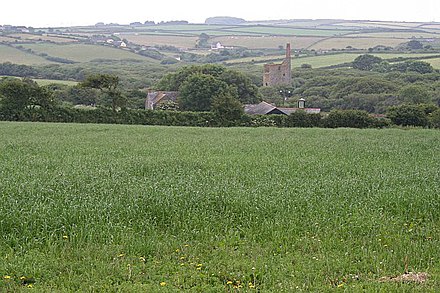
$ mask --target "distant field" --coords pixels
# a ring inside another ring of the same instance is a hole
[[[59,80],[43,79],[32,79],[35,81],[41,86],[52,84],[61,84],[70,86],[74,86],[78,84],[78,82],[74,81],[63,80]]]
[[[9,47],[10,46],[1,45],[0,43],[0,63],[7,62],[26,65],[32,65],[49,64],[53,63],[39,56],[36,56],[32,54],[26,53],[17,49]]]
[[[151,35],[145,35],[139,34],[137,35],[125,34],[122,36],[128,40],[128,41],[133,42],[137,44],[150,46],[159,45],[170,45],[181,48],[194,48],[199,37],[183,37],[179,36]]]
[[[343,292],[440,292],[440,190],[439,131],[422,129],[367,129],[197,128],[0,122],[0,246],[0,292],[25,292],[28,281],[36,292]],[[428,281],[423,284],[407,282],[384,282],[380,280],[401,275],[406,271],[428,273]]]
[[[230,29],[230,31],[237,31],[245,33],[245,32],[258,33],[270,35],[281,35],[304,36],[320,36],[325,37],[339,35],[343,33],[350,33],[350,31],[331,30],[311,29],[299,29],[283,27],[269,27],[261,26],[251,27],[243,26],[239,28]]]
[[[228,37],[218,37],[211,39],[216,42],[218,41],[227,46],[242,46],[251,49],[276,48],[280,46],[284,47],[287,43],[291,43],[292,48],[304,48],[309,46],[320,40],[324,38],[316,37],[298,37],[294,36],[288,37],[280,37],[270,36],[262,37],[240,36],[230,36]]]
[[[438,69],[440,69],[440,58],[434,58],[436,59],[431,59],[421,60],[429,63],[435,68]]]
[[[103,59],[120,60],[125,59],[148,60],[152,59],[145,57],[120,49],[96,45],[76,44],[61,45],[53,44],[41,43],[43,44],[23,44],[23,47],[31,49],[38,53],[46,53],[50,56],[64,58],[78,62],[87,62],[96,59]]]
[[[310,64],[314,68],[326,67],[340,64],[344,63],[351,62],[362,53],[340,53],[336,54],[321,55],[309,57],[292,57],[292,67],[299,67],[303,64]],[[275,63],[280,62],[286,57],[283,55],[273,56],[253,57],[231,60],[226,62],[227,64],[244,63],[249,63],[253,62],[262,64],[268,62],[273,62]],[[377,56],[384,59],[389,59],[401,57],[406,58],[422,57],[426,56],[439,55],[435,53],[429,54],[419,54],[415,53],[411,54],[405,53],[374,53],[373,55]],[[429,58],[424,61],[431,63]],[[437,59],[432,59],[434,64],[435,64]]]
[[[332,38],[326,39],[308,48],[310,49],[323,50],[339,49],[343,49],[349,46],[359,49],[367,49],[379,45],[389,46],[394,47],[402,43],[408,41],[404,39],[397,39],[377,38],[347,37],[336,37]]]
[[[358,37],[363,38],[368,37],[377,38],[398,39],[403,39],[407,41],[408,41],[413,38],[440,38],[440,34],[429,33],[419,32],[382,32],[378,33],[372,33],[352,34],[344,36],[346,37]]]
[[[73,86],[79,83],[75,81],[61,80],[41,79],[32,79],[36,82],[41,86],[43,86],[51,84],[62,84],[70,86]],[[0,76],[0,80],[3,77],[10,77],[8,76]],[[15,77],[20,79],[22,77]]]
[[[13,34],[12,37],[19,37],[21,41],[25,40],[34,41],[40,41],[38,40],[45,41],[49,41],[57,43],[69,43],[76,42],[77,40],[70,38],[66,38],[53,36],[49,36],[28,34]]]

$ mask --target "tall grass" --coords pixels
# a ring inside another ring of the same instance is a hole
[[[249,129],[215,129],[129,126],[11,123],[0,123],[0,277],[0,290],[18,291],[30,285],[43,291],[122,291],[143,292],[188,290],[197,292],[250,291],[273,292],[350,290],[383,291],[439,291],[440,237],[440,132],[427,130],[278,129],[269,128]],[[407,270],[428,272],[431,278],[424,284],[378,282],[380,277],[398,275]]]

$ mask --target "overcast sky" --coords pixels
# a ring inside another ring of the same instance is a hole
[[[0,24],[22,25],[38,27],[50,26],[92,25],[98,22],[126,24],[137,21],[143,22],[147,20],[159,21],[178,20],[187,20],[193,23],[203,23],[207,17],[216,16],[230,16],[239,17],[250,20],[322,18],[333,19],[387,20],[408,21],[440,22],[440,0],[370,0],[366,1],[346,0],[315,0],[311,1],[283,0],[275,0],[267,1],[272,6],[264,6],[261,1],[219,0],[215,1],[177,0],[125,0],[121,1],[105,0],[37,0],[2,0],[0,7]]]

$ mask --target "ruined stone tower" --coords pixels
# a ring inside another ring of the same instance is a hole
[[[286,57],[281,64],[264,64],[263,86],[289,85],[291,82],[291,51],[290,42],[286,46]]]

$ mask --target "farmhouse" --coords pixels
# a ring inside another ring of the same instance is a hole
[[[246,105],[245,106],[244,110],[246,114],[255,115],[270,115],[274,114],[283,115],[288,115],[299,110],[304,111],[309,114],[319,114],[321,110],[320,108],[305,108],[305,99],[300,99],[298,103],[298,108],[293,108],[277,107],[271,104],[264,101],[258,104]]]
[[[177,102],[178,92],[168,91],[149,91],[147,97],[145,101],[145,109],[148,110],[153,110],[157,108],[157,106],[163,103],[171,101],[173,102]]]
[[[286,46],[286,56],[284,60],[281,64],[264,64],[263,86],[270,86],[287,85],[291,84],[291,48],[289,42]]]

